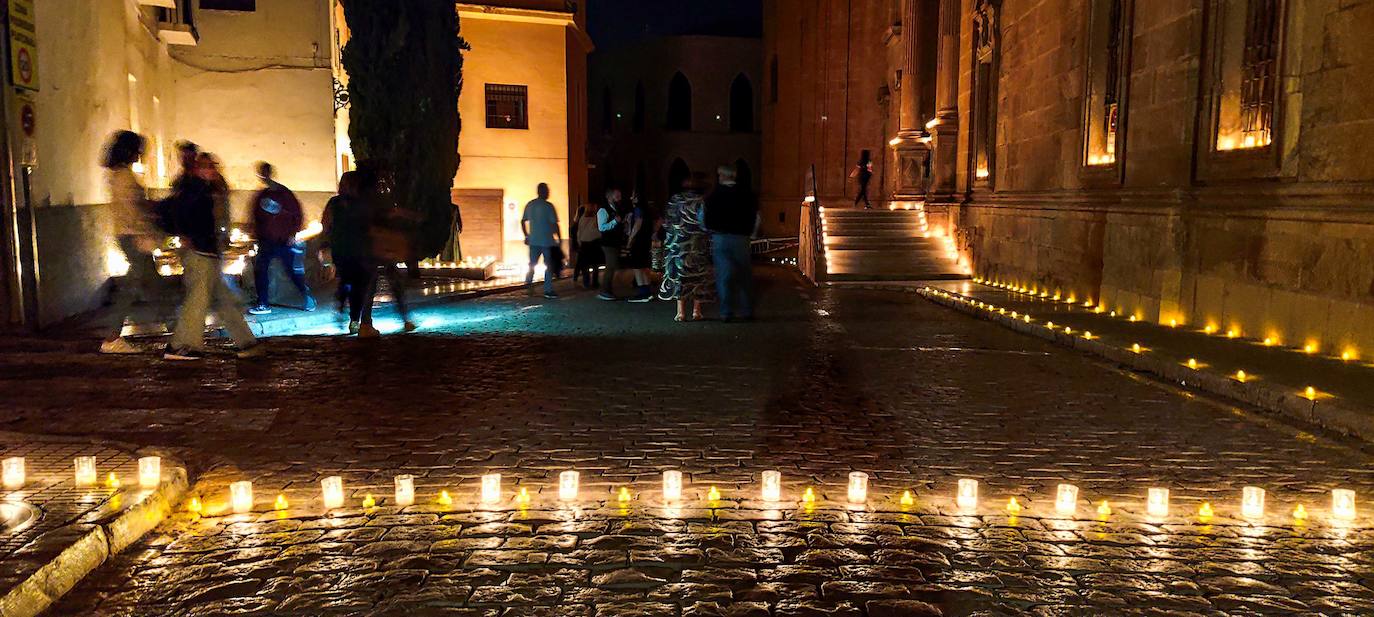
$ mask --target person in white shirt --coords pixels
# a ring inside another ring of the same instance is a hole
[[[597,212],[598,229],[601,233],[601,246],[605,260],[605,269],[598,298],[607,301],[614,301],[618,299],[614,292],[614,277],[620,266],[620,252],[627,239],[622,215],[619,210],[619,204],[623,196],[618,189],[607,189],[605,202]]]
[[[128,271],[115,285],[113,313],[117,323],[110,337],[102,342],[101,353],[130,354],[143,351],[121,336],[125,319],[134,322],[162,319],[163,298],[158,288],[160,280],[152,254],[164,238],[154,222],[155,215],[145,190],[132,170],[132,165],[143,157],[146,141],[141,135],[128,131],[120,131],[114,135],[106,150],[103,166],[107,169],[107,179],[111,197],[111,216],[117,243],[128,266]],[[135,311],[135,304],[141,300],[146,310]]]

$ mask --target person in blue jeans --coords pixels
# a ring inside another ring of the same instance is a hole
[[[561,234],[557,212],[553,205],[548,201],[550,190],[547,184],[541,182],[537,188],[538,197],[525,206],[521,223],[526,243],[530,250],[530,259],[526,282],[527,287],[532,285],[536,266],[540,258],[544,259],[545,269],[543,292],[545,298],[554,299],[558,297],[554,290],[553,280],[560,274],[555,271],[555,248],[561,245]]]
[[[754,318],[751,243],[760,224],[758,202],[747,189],[736,185],[736,170],[732,165],[718,167],[718,184],[705,200],[704,215],[705,226],[712,234],[712,252],[717,278],[720,318],[727,322],[737,319],[748,321]]]

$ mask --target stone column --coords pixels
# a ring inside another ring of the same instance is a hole
[[[893,144],[896,156],[896,173],[895,190],[892,200],[896,202],[909,202],[923,199],[928,183],[926,168],[930,153],[928,145],[922,138],[925,123],[921,116],[921,94],[919,34],[920,3],[928,0],[902,0],[902,44],[901,51],[902,75],[900,87],[899,130]]]
[[[961,0],[940,0],[939,19],[940,37],[937,62],[936,93],[936,124],[931,131],[933,139],[931,194],[939,199],[944,200],[952,198],[957,189],[959,113],[958,102],[960,71],[960,34]]]
[[[923,128],[920,116],[921,92],[921,81],[918,76],[919,64],[918,31],[917,23],[919,18],[918,3],[922,0],[903,0],[901,21],[902,25],[902,76],[900,86],[900,102],[899,135],[910,138],[918,137]]]

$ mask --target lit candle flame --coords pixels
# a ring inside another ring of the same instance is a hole
[[[710,501],[719,501],[722,496],[719,490],[715,486],[711,486],[708,491],[707,498]]]
[[[1243,383],[1247,380],[1248,376],[1244,370],[1238,370],[1235,375],[1236,381]]]
[[[807,487],[803,495],[803,502],[808,503],[815,503],[816,497],[814,491],[811,487]]]
[[[287,510],[289,506],[288,500],[284,494],[279,494],[276,498],[274,505],[274,510]]]
[[[1187,366],[1191,369],[1198,369],[1198,363],[1196,359],[1190,358],[1187,362]]]
[[[522,487],[519,492],[517,496],[517,503],[524,505],[528,505],[531,501],[531,496],[529,493],[527,488]]]
[[[910,491],[904,491],[900,499],[900,505],[905,506],[910,506],[914,505],[914,498]]]
[[[1006,508],[1009,514],[1013,515],[1013,516],[1018,514],[1022,511],[1022,507],[1019,503],[1015,497],[1011,497],[1008,502]]]
[[[107,477],[106,482],[106,487],[112,489],[117,489],[121,487],[121,482],[115,472],[110,472]]]
[[[621,503],[625,503],[631,501],[631,494],[627,487],[620,487],[618,495],[618,499]]]
[[[453,501],[449,493],[445,490],[441,490],[441,492],[437,500],[437,503],[442,506],[450,506],[453,502]]]
[[[1305,390],[1304,396],[1310,400],[1315,400],[1317,396],[1317,392],[1315,388],[1309,385]]]
[[[1200,507],[1198,513],[1199,518],[1206,519],[1210,518],[1214,516],[1214,511],[1212,507],[1209,502],[1204,502]]]
[[[1307,520],[1308,516],[1307,510],[1302,504],[1298,504],[1294,510],[1292,515],[1295,520],[1299,521],[1303,521]]]
[[[187,507],[187,510],[192,513],[198,515],[202,514],[204,509],[202,503],[198,497],[193,497],[190,501]]]
[[[372,494],[368,493],[365,497],[362,502],[362,507],[366,509],[368,508],[372,508],[376,506],[376,501]]]
[[[1112,509],[1107,501],[1103,500],[1097,508],[1097,512],[1099,516],[1110,516],[1112,513]]]

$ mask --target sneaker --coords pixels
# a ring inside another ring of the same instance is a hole
[[[317,308],[317,302],[314,297],[307,295],[304,302],[303,310],[307,312],[314,312]]]
[[[600,292],[597,297],[599,300],[608,301],[618,301],[618,298],[614,295],[603,292]]]
[[[634,303],[647,303],[653,301],[653,296],[650,294],[636,296],[628,301]]]
[[[413,332],[417,330],[418,326],[413,322],[409,321],[405,321],[403,325],[403,331],[407,333]]]
[[[256,358],[265,355],[266,351],[265,346],[260,342],[256,342],[236,350],[235,354],[237,358],[242,359]]]
[[[248,313],[252,315],[264,315],[271,314],[272,310],[269,306],[263,305],[258,305],[260,306],[255,306],[249,309]]]
[[[359,338],[376,338],[380,336],[380,332],[371,324],[360,324],[358,334],[357,332]]]
[[[548,292],[544,294],[544,298],[549,299],[557,299],[559,298],[558,294],[557,294],[553,292]]]
[[[355,335],[359,334],[360,328],[360,323],[356,321],[350,321],[348,325],[348,333],[351,335]]]
[[[101,354],[119,354],[124,355],[141,353],[141,350],[130,343],[122,337],[111,340],[102,342],[100,349]]]
[[[196,361],[204,359],[205,355],[203,352],[188,348],[176,348],[178,349],[168,348],[163,355],[164,360],[173,361]]]

